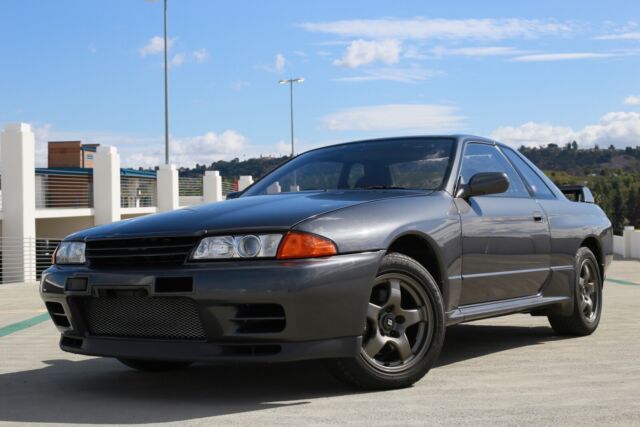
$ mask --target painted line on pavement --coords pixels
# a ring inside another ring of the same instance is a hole
[[[48,313],[44,313],[37,316],[15,323],[2,327],[0,327],[0,338],[36,325],[42,323],[50,318]]]
[[[640,286],[640,283],[633,282],[629,281],[611,278],[607,278],[606,277],[605,282],[610,282],[618,284],[634,286]]]

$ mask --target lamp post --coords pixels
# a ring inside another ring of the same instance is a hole
[[[169,122],[168,99],[168,49],[167,26],[167,6],[168,0],[163,0],[164,22],[164,108],[165,130],[165,164],[169,165]],[[146,0],[149,2],[156,2],[156,0]]]
[[[305,79],[301,77],[296,78],[292,78],[283,80],[279,80],[279,84],[288,84],[290,89],[290,116],[291,138],[291,157],[294,157],[295,153],[294,130],[294,117],[293,94],[293,83],[302,83]]]

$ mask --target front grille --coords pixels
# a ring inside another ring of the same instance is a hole
[[[89,240],[86,244],[86,257],[90,266],[99,268],[133,267],[178,266],[183,264],[200,238],[192,237],[169,237],[147,238],[117,239]]]
[[[101,296],[78,299],[79,308],[83,315],[88,332],[92,335],[99,336],[191,340],[205,340],[205,332],[195,303],[192,299],[185,297],[153,297],[133,294],[123,294],[116,292],[106,293]]]

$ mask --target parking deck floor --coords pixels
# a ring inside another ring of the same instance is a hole
[[[0,287],[0,425],[20,423],[91,424],[129,424],[170,423],[210,425],[290,425],[314,424],[387,425],[582,425],[640,425],[640,261],[615,261],[609,272],[605,288],[603,317],[599,328],[592,336],[581,338],[562,338],[554,336],[545,318],[517,315],[460,325],[448,329],[445,346],[436,368],[412,388],[388,392],[366,393],[348,388],[333,379],[318,362],[259,366],[219,366],[197,365],[184,371],[155,374],[134,372],[113,360],[78,356],[65,353],[58,349],[58,336],[51,322],[46,319],[35,286],[9,285]]]

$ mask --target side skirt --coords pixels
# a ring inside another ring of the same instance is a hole
[[[459,307],[455,310],[446,313],[447,326],[469,321],[518,313],[532,311],[547,306],[560,304],[570,302],[571,297],[565,296],[543,296],[539,294],[537,295],[484,303],[474,304]]]

